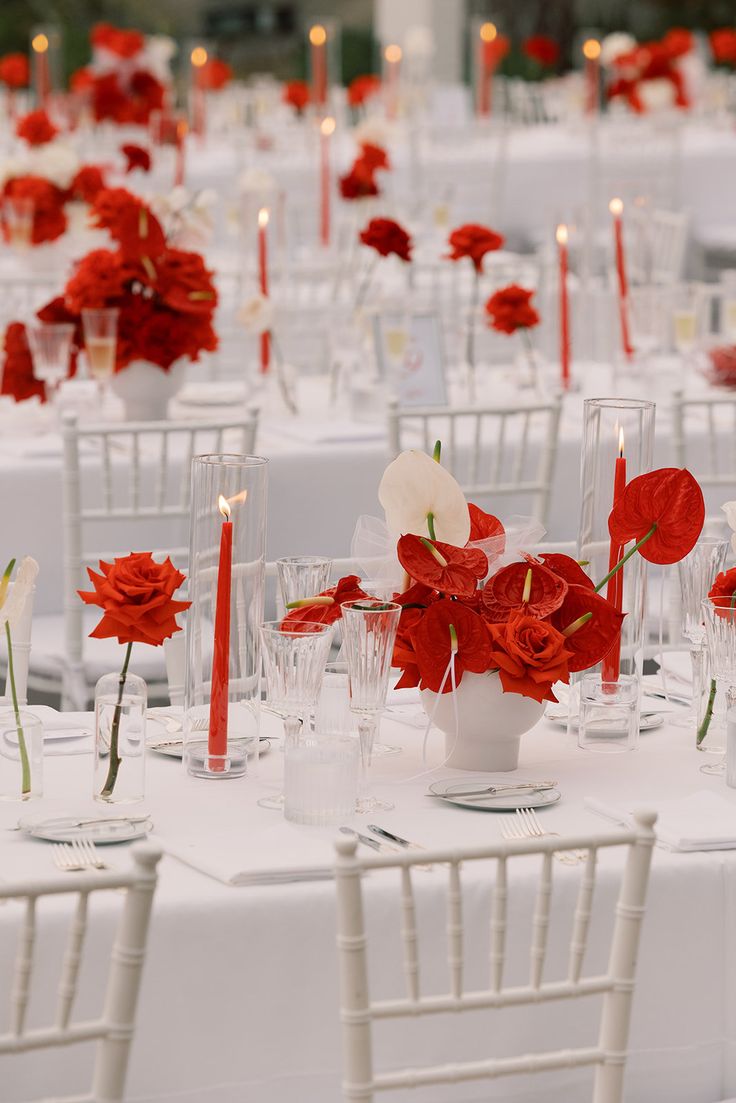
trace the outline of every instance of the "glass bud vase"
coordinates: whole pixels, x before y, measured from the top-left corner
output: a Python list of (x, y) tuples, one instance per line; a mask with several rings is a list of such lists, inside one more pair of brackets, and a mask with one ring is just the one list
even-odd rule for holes
[(145, 680), (129, 672), (123, 678), (119, 672), (102, 675), (95, 688), (95, 735), (93, 796), (96, 800), (108, 803), (134, 803), (143, 800), (145, 767), (147, 690)]
[(258, 747), (260, 708), (261, 657), (259, 628), (264, 616), (265, 566), (265, 537), (268, 460), (258, 457), (233, 454), (199, 455), (192, 460), (192, 497), (190, 526), (189, 597), (191, 603), (186, 622), (186, 667), (184, 713), (184, 763), (190, 775), (216, 780), (241, 776), (246, 772), (247, 754)]
[(26, 711), (20, 711), (17, 715), (12, 708), (3, 708), (0, 712), (0, 800), (28, 800), (40, 798), (43, 794), (43, 727), (41, 721), (34, 715)]

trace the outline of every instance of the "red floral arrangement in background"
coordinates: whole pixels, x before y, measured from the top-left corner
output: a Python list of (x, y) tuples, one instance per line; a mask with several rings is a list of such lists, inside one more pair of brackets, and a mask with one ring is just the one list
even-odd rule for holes
[(90, 40), (94, 51), (98, 51), (104, 61), (99, 64), (95, 61), (72, 74), (70, 85), (72, 91), (88, 98), (96, 121), (108, 120), (123, 125), (128, 124), (147, 125), (151, 113), (164, 107), (166, 92), (165, 84), (149, 69), (150, 62), (146, 57), (146, 38), (140, 31), (117, 28), (107, 23), (99, 23), (92, 29)]
[(475, 272), (479, 276), (483, 271), (483, 259), (488, 252), (497, 251), (503, 247), (505, 238), (488, 227), (476, 224), (466, 224), (450, 232), (448, 241), (451, 251), (446, 257), (454, 262), (467, 257), (472, 261)]
[(671, 86), (672, 104), (679, 108), (688, 108), (690, 103), (683, 75), (677, 61), (692, 50), (694, 40), (691, 32), (682, 28), (671, 28), (660, 41), (652, 41), (638, 44), (631, 50), (618, 55), (612, 63), (618, 75), (607, 87), (606, 95), (609, 100), (619, 98), (625, 101), (633, 112), (640, 114), (646, 112), (647, 105), (645, 86), (651, 81), (666, 81)]
[(10, 199), (30, 200), (33, 205), (33, 219), (31, 235), (31, 244), (38, 245), (58, 239), (67, 229), (67, 218), (64, 208), (68, 194), (49, 181), (41, 177), (28, 175), (9, 179), (4, 185), (2, 191), (3, 196)]
[(557, 42), (549, 36), (542, 34), (536, 34), (525, 39), (522, 44), (522, 52), (540, 66), (547, 69), (552, 68), (558, 63), (560, 56), (560, 48)]
[(37, 146), (45, 144), (53, 140), (59, 134), (59, 129), (52, 123), (44, 109), (38, 109), (27, 114), (19, 119), (16, 125), (16, 135), (27, 142), (31, 146)]
[(373, 74), (366, 74), (355, 77), (350, 83), (347, 88), (347, 103), (352, 108), (356, 108), (362, 106), (371, 98), (377, 95), (381, 89), (381, 79), (377, 76)]
[(486, 66), (491, 69), (495, 69), (508, 55), (511, 49), (511, 39), (506, 35), (498, 32), (492, 39), (482, 41), (482, 49), (483, 61)]
[(717, 65), (729, 68), (736, 68), (736, 29), (729, 27), (723, 27), (710, 32), (709, 41), (714, 61)]
[(226, 87), (232, 79), (233, 73), (231, 66), (219, 58), (209, 58), (199, 70), (198, 78), (200, 87), (207, 91), (219, 91)]
[(736, 388), (736, 345), (711, 348), (708, 352), (709, 366), (704, 373), (713, 385), (729, 388)]
[(495, 292), (487, 301), (485, 307), (490, 327), (500, 332), (513, 335), (517, 330), (532, 328), (540, 323), (540, 315), (531, 303), (535, 292), (515, 284), (512, 284)]
[(348, 173), (339, 178), (339, 190), (343, 199), (352, 200), (381, 195), (376, 176), (376, 171), (381, 170), (388, 171), (391, 167), (387, 152), (381, 146), (368, 142), (362, 142), (360, 146), (360, 150)]
[(148, 173), (151, 169), (152, 161), (150, 152), (145, 148), (136, 144), (125, 144), (121, 146), (121, 152), (125, 158), (126, 162), (125, 174), (128, 174), (136, 169), (140, 168), (144, 173)]
[(4, 84), (8, 89), (17, 90), (28, 86), (30, 79), (30, 68), (27, 56), (22, 53), (10, 53), (0, 58), (0, 83)]
[(359, 236), (361, 243), (374, 249), (381, 256), (386, 257), (393, 254), (405, 262), (410, 262), (413, 243), (410, 235), (394, 220), (382, 218), (376, 218), (371, 220)]
[(283, 89), (282, 96), (283, 102), (293, 107), (300, 116), (310, 102), (310, 92), (309, 85), (304, 80), (293, 80), (285, 83)]
[[(168, 247), (160, 223), (142, 200), (123, 189), (101, 190), (90, 210), (96, 227), (107, 229), (118, 248), (95, 249), (78, 262), (60, 297), (48, 304), (37, 315), (41, 320), (70, 321), (79, 326), (83, 308), (117, 307), (119, 311), (115, 371), (120, 371), (136, 360), (148, 361), (167, 372), (179, 358), (198, 359), (201, 352), (214, 350), (218, 344), (212, 323), (218, 297), (211, 276), (199, 254)], [(6, 339), (3, 391), (22, 401), (32, 384), (31, 358), (21, 355), (20, 334), (15, 329), (10, 345)]]

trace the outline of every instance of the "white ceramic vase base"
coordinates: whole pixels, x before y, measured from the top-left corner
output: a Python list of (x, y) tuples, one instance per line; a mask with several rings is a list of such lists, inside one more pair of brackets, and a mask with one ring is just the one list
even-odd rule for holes
[(184, 360), (175, 362), (167, 372), (155, 364), (142, 361), (134, 361), (126, 368), (114, 374), (110, 385), (113, 392), (124, 404), (126, 421), (166, 420), (169, 401), (178, 393), (184, 382), (186, 365)]

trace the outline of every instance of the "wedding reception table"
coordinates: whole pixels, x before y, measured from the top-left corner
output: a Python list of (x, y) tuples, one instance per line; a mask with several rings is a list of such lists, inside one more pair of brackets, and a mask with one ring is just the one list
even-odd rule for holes
[[(268, 869), (331, 867), (334, 829), (299, 828), (255, 803), (280, 783), (281, 757), (275, 746), (260, 761), (257, 775), (216, 785), (187, 777), (178, 761), (149, 753), (145, 805), (153, 818), (155, 837), (164, 848), (127, 1095), (135, 1103), (166, 1100), (230, 1103), (268, 1099), (277, 1103), (340, 1103), (334, 884), (329, 879), (273, 885), (258, 884)], [(736, 1091), (736, 976), (733, 931), (736, 920), (736, 858), (733, 851), (681, 853), (657, 847), (654, 856), (635, 992), (626, 1103), (713, 1103)], [(551, 832), (618, 830), (583, 807), (587, 796), (626, 806), (651, 806), (703, 790), (736, 806), (736, 792), (697, 771), (703, 760), (685, 729), (667, 724), (642, 735), (636, 752), (605, 756), (581, 752), (565, 729), (545, 719), (523, 739), (518, 777), (557, 778), (563, 798), (539, 816)], [(449, 806), (426, 794), (429, 781), (456, 773), (440, 767), (443, 751), (439, 733), (430, 736), (428, 767), (421, 761), (422, 726), (410, 697), (384, 720), (382, 737), (403, 747), (403, 754), (375, 760), (371, 787), (397, 808), (368, 818), (426, 847), (484, 844), (501, 837), (498, 816)], [(382, 1067), (434, 1059), (514, 1053), (592, 1042), (589, 1007), (585, 1001), (577, 1009), (563, 1003), (550, 1017), (541, 1009), (464, 1016), (462, 1027), (446, 1016), (377, 1030), (376, 1059)], [(388, 872), (371, 876), (365, 887), (374, 991), (383, 998), (400, 994), (399, 885)], [(469, 1103), (502, 1099), (533, 1103), (558, 1097), (577, 1103), (590, 1100), (586, 1071), (572, 1070), (546, 1077), (423, 1091), (422, 1103)], [(446, 990), (446, 871), (436, 869), (415, 874), (423, 992)], [(85, 1075), (79, 1055), (61, 1051), (48, 1066), (43, 1056), (13, 1058), (4, 1069), (2, 1103), (17, 1103), (30, 1096), (84, 1090)], [(44, 804), (21, 812), (88, 810), (92, 766), (89, 753), (47, 756)], [(18, 805), (0, 805), (0, 878), (52, 876), (51, 848), (11, 830), (20, 815)], [(487, 973), (488, 885), (484, 872), (475, 870), (464, 875), (466, 977)], [(520, 865), (510, 887), (509, 976), (525, 975), (537, 869)], [(555, 898), (566, 920), (552, 926), (545, 980), (564, 975), (570, 920), (581, 867), (554, 863)], [(37, 980), (53, 987), (58, 977), (69, 904), (56, 897), (39, 914)], [(90, 1010), (108, 959), (112, 903), (94, 915), (76, 1015)], [(622, 853), (601, 855), (587, 968), (598, 968)], [(19, 911), (12, 903), (0, 910), (0, 977), (7, 978), (14, 941), (6, 936)], [(112, 867), (126, 864), (126, 846), (103, 851)], [(261, 732), (278, 735), (280, 722), (264, 714)], [(31, 998), (31, 1024), (38, 1022), (44, 1000)], [(244, 887), (227, 883), (240, 875), (256, 882)]]

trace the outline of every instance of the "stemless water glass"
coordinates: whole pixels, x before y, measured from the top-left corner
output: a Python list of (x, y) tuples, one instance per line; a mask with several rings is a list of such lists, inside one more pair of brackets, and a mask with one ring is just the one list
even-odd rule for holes
[[(372, 599), (363, 599), (344, 603), (342, 609), (343, 642), (348, 668), (351, 711), (357, 714), (361, 754), (363, 787), (367, 784), (367, 773), (371, 760), (375, 738), (386, 702), (393, 649), (402, 608), (399, 604)], [(361, 812), (390, 810), (394, 805), (365, 794), (358, 803), (357, 810)]]
[(32, 242), (35, 207), (33, 199), (27, 197), (9, 196), (3, 201), (3, 215), (9, 243), (13, 247), (19, 249), (27, 249)]
[(40, 798), (43, 793), (43, 725), (35, 715), (23, 710), (17, 716), (12, 708), (3, 708), (0, 712), (0, 800), (27, 800)]
[(116, 353), (117, 333), (119, 310), (115, 308), (102, 308), (98, 309), (86, 308), (81, 311), (86, 353), (90, 375), (98, 384), (101, 400), (103, 400), (107, 386), (114, 373)]
[(289, 743), (286, 748), (284, 774), (284, 816), (289, 821), (316, 826), (338, 825), (353, 816), (356, 804), (359, 769), (359, 745), (357, 740), (344, 737), (331, 736), (327, 738), (311, 736), (297, 742)]
[(147, 690), (145, 681), (135, 674), (127, 673), (122, 681), (120, 673), (112, 673), (101, 676), (95, 689), (94, 799), (108, 803), (134, 803), (142, 800), (144, 796)]
[(40, 323), (25, 326), (33, 364), (33, 373), (35, 378), (45, 383), (50, 400), (54, 400), (60, 384), (69, 374), (71, 351), (75, 326), (69, 323)]
[[(725, 716), (713, 716), (718, 688), (725, 688), (726, 712), (736, 707), (736, 610), (730, 597), (705, 598), (701, 605), (706, 632), (711, 670), (711, 682), (705, 714), (701, 728), (707, 724), (710, 729), (716, 723), (723, 736), (721, 750), (725, 752)], [(721, 775), (725, 773), (725, 753), (723, 759), (716, 763), (704, 765), (700, 768), (703, 773)]]
[(324, 557), (310, 556), (291, 556), (278, 559), (276, 563), (280, 593), (284, 608), (294, 601), (302, 600), (321, 594), (328, 586), (330, 573), (332, 566), (332, 560)]
[(358, 723), (356, 715), (351, 709), (350, 696), (350, 686), (347, 663), (337, 661), (326, 665), (315, 713), (314, 732), (316, 738), (348, 736), (358, 739)]
[[(693, 706), (686, 722), (695, 724), (696, 732), (702, 718), (703, 694), (705, 684), (707, 655), (705, 626), (702, 613), (702, 605), (715, 578), (723, 570), (729, 546), (728, 540), (701, 537), (688, 555), (678, 563), (682, 608), (682, 632), (690, 643), (693, 689)], [(708, 749), (705, 739), (696, 743), (700, 750)]]

